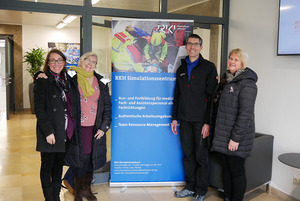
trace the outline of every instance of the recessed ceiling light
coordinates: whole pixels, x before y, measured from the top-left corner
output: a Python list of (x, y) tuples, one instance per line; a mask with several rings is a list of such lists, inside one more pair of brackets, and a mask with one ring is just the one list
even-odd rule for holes
[(93, 5), (99, 2), (101, 0), (92, 0), (92, 5)]
[(281, 5), (280, 10), (287, 10), (293, 8), (293, 6), (282, 6)]
[(71, 22), (78, 17), (74, 15), (67, 15), (63, 18), (63, 22), (67, 24)]
[(67, 24), (62, 21), (60, 21), (56, 26), (56, 28), (60, 29), (67, 25)]

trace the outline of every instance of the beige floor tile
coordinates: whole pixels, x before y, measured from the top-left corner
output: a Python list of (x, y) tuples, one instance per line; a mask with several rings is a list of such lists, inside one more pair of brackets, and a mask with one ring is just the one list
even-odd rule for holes
[(172, 189), (172, 187), (149, 187), (145, 188), (144, 186), (144, 190), (155, 200), (173, 200), (174, 198), (174, 193)]
[(32, 185), (27, 185), (22, 187), (23, 192), (22, 197), (22, 201), (43, 201), (44, 199), (43, 192), (42, 194), (42, 189), (40, 184), (36, 184)]
[(1, 187), (0, 190), (0, 201), (21, 201), (22, 199), (22, 188), (21, 186), (19, 187)]
[(18, 164), (10, 162), (5, 162), (7, 163), (2, 163), (0, 171), (0, 175), (13, 175), (20, 174), (22, 171), (21, 165), (20, 163)]
[(21, 174), (16, 174), (14, 175), (4, 175), (0, 176), (0, 188), (13, 187), (18, 187), (22, 186), (22, 183), (21, 178), (22, 180)]
[(142, 201), (154, 201), (154, 199), (148, 194), (146, 192), (143, 188), (137, 188), (132, 187), (128, 188), (127, 188), (125, 192), (121, 193), (121, 188), (111, 188), (106, 191), (112, 201), (121, 201), (119, 200), (126, 201), (131, 201), (135, 200)]
[(40, 175), (39, 170), (38, 172), (25, 174), (22, 174), (22, 186), (40, 185)]
[(32, 173), (36, 173), (40, 171), (40, 161), (33, 161), (35, 162), (31, 162), (23, 163), (21, 169), (21, 173), (25, 175), (28, 174)]

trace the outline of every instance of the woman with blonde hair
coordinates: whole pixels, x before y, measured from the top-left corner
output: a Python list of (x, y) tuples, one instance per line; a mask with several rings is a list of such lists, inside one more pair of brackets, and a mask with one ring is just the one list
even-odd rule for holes
[(91, 191), (91, 182), (94, 170), (101, 168), (106, 162), (106, 133), (110, 127), (111, 121), (111, 98), (109, 92), (108, 82), (100, 75), (94, 71), (96, 67), (98, 58), (96, 54), (92, 52), (88, 52), (81, 56), (79, 63), (79, 67), (71, 67), (67, 73), (72, 77), (72, 82), (75, 83), (77, 95), (74, 101), (74, 104), (77, 110), (75, 119), (77, 120), (76, 125), (79, 125), (79, 129), (77, 129), (77, 138), (71, 141), (65, 160), (66, 164), (72, 168), (74, 176), (75, 201), (82, 201), (84, 196), (89, 201), (96, 201), (97, 199)]
[(256, 83), (258, 78), (255, 72), (246, 66), (248, 57), (247, 53), (241, 49), (234, 49), (230, 51), (227, 65), (228, 69), (222, 77), (213, 96), (213, 100), (211, 116), (211, 135), (214, 136), (211, 150), (219, 153), (222, 162), (223, 174), (223, 185), (225, 198), (224, 201), (242, 201), (246, 188), (247, 183), (244, 164), (247, 157), (250, 156), (253, 146), (255, 132), (254, 111), (254, 107), (257, 94), (257, 88)]

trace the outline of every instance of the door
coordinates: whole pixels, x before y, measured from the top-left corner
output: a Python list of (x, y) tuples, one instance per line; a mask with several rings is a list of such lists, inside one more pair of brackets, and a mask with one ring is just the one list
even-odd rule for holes
[(4, 104), (2, 100), (1, 110), (1, 113), (6, 113), (6, 119), (8, 120), (11, 113), (15, 111), (14, 87), (14, 72), (13, 51), (13, 37), (11, 36), (0, 36), (0, 40), (2, 45), (1, 52), (1, 81), (2, 79), (1, 88), (1, 94), (3, 94), (6, 98), (5, 97), (6, 100)]

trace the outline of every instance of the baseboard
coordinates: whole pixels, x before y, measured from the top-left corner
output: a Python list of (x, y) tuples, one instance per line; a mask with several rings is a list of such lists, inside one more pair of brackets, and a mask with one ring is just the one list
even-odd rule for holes
[[(269, 194), (270, 194), (276, 197), (281, 200), (288, 201), (300, 201), (300, 200), (297, 199), (277, 189), (271, 186), (272, 185), (264, 184), (266, 185), (262, 185), (259, 187), (258, 188)], [(245, 193), (247, 194), (250, 192)]]
[(287, 201), (299, 201), (299, 200), (279, 190), (271, 186), (269, 188), (269, 194), (271, 194), (282, 200)]

